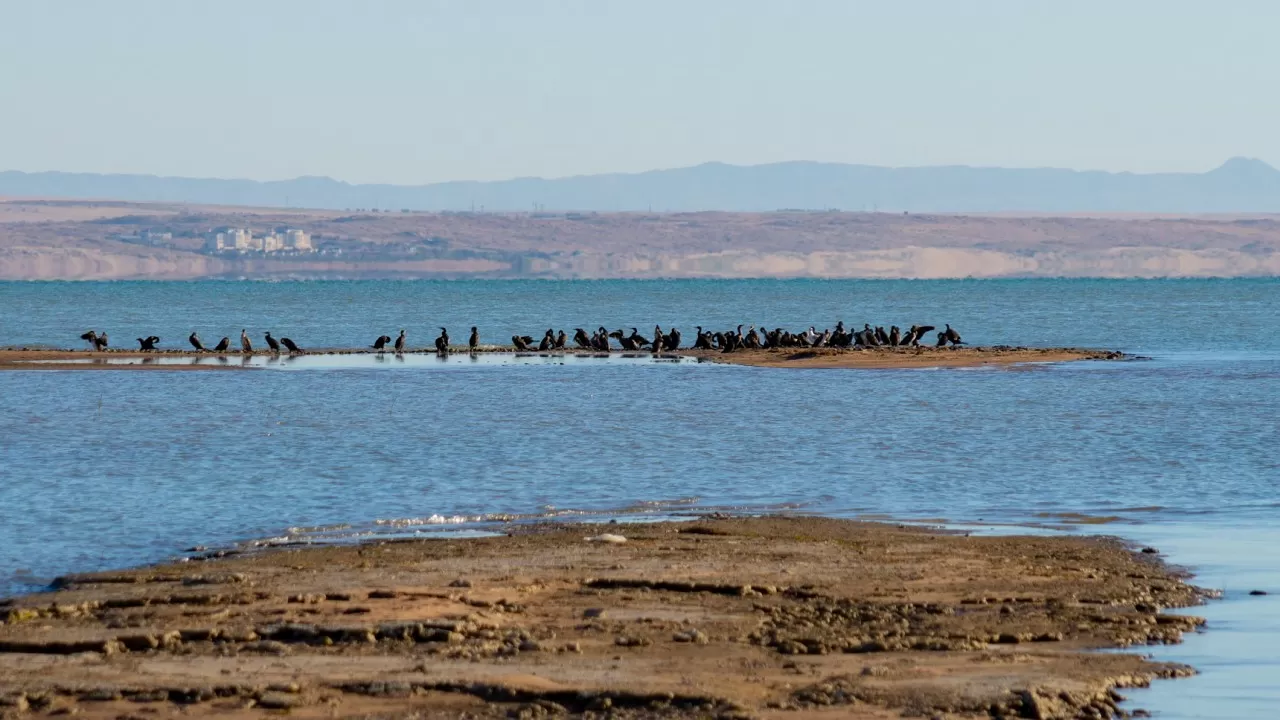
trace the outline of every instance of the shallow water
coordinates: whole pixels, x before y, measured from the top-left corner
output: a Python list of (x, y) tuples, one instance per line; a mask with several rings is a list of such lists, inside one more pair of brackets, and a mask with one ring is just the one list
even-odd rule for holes
[(1120, 516), (1126, 523), (1085, 527), (1154, 543), (1174, 560), (1200, 569), (1199, 583), (1226, 589), (1228, 599), (1204, 609), (1214, 630), (1158, 655), (1190, 661), (1205, 672), (1195, 679), (1159, 683), (1138, 702), (1169, 717), (1251, 717), (1280, 698), (1270, 679), (1280, 672), (1274, 597), (1248, 598), (1249, 589), (1279, 590), (1280, 458), (1275, 449), (1280, 412), (1280, 282), (1274, 281), (1019, 281), (445, 282), (0, 284), (0, 345), (74, 346), (91, 325), (121, 339), (157, 333), (173, 348), (194, 328), (207, 340), (270, 329), (308, 346), (357, 346), (406, 326), (413, 343), (429, 344), (439, 324), (459, 331), (477, 323), (488, 340), (564, 327), (679, 325), (688, 338), (695, 323), (717, 328), (752, 321), (791, 327), (952, 322), (973, 343), (1101, 346), (1152, 356), (1147, 361), (932, 370), (778, 370), (633, 358), (493, 362), (414, 356), (411, 363), (314, 355), (276, 365), (308, 372), (160, 373), (9, 371), (0, 376), (0, 590), (32, 587), (61, 572), (135, 564), (169, 557), (190, 546), (260, 539), (333, 539), (488, 528), (497, 522), (554, 514), (665, 516), (714, 507), (1001, 522), (1054, 521), (1040, 514), (1074, 512)]

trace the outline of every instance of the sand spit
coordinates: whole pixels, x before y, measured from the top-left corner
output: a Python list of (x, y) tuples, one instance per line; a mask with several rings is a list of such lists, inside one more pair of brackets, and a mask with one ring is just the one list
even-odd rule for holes
[[(762, 367), (886, 369), (992, 366), (1087, 360), (1121, 360), (1129, 357), (1116, 351), (1064, 348), (1034, 348), (996, 346), (953, 348), (892, 348), (838, 349), (834, 348), (743, 350), (727, 353), (689, 349), (659, 354), (665, 358), (691, 357), (714, 362)], [(145, 352), (129, 350), (89, 351), (18, 348), (0, 349), (0, 370), (234, 370), (251, 369), (236, 363), (247, 357), (240, 353), (225, 354), (179, 350)], [(592, 351), (572, 350), (543, 352), (517, 352), (508, 347), (487, 346), (477, 351), (487, 354), (536, 355), (570, 354), (586, 357), (607, 355)], [(374, 351), (363, 349), (318, 349), (309, 351), (308, 355), (375, 355)], [(201, 364), (175, 364), (157, 361), (163, 358), (199, 358), (207, 361)], [(614, 351), (632, 357), (648, 357), (651, 353)], [(253, 356), (270, 357), (269, 352), (254, 352)], [(433, 351), (417, 350), (412, 354), (425, 354)], [(456, 353), (464, 354), (468, 351), (461, 347)]]
[(1184, 666), (1089, 649), (1175, 642), (1204, 621), (1164, 610), (1196, 604), (1204, 595), (1148, 552), (1137, 552), (1114, 540), (1079, 537), (978, 537), (891, 525), (826, 519), (770, 518), (709, 518), (687, 523), (523, 526), (502, 537), (373, 542), (357, 546), (292, 548), (60, 579), (60, 590), (0, 602), (0, 714), (11, 718), (76, 713), (83, 717), (263, 717), (284, 711), (297, 718), (367, 717), (875, 718), (908, 717), (1125, 718), (1118, 689), (1194, 672)]

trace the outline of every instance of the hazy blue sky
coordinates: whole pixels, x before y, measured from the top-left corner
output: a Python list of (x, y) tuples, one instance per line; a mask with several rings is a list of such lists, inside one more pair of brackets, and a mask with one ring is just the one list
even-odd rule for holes
[(414, 1), (253, 0), (190, 2), (0, 0), (0, 169), (118, 172), (267, 179), (321, 174), (351, 181), (408, 183), (643, 170), (716, 160), (745, 164), (802, 159), (893, 165), (952, 164), (1092, 168), (1142, 171), (1205, 170), (1238, 153), (1280, 164), (1280, 2), (1080, 1), (738, 0)]

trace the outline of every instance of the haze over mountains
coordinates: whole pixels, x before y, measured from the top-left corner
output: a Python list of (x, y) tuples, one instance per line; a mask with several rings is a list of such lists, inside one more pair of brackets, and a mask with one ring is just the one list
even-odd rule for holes
[(1030, 169), (983, 168), (963, 166), (900, 168), (813, 162), (794, 162), (749, 166), (708, 163), (692, 167), (627, 174), (605, 174), (552, 179), (526, 178), (488, 182), (452, 182), (415, 186), (371, 184), (357, 185), (322, 177), (266, 181), (51, 172), (0, 171), (0, 195), (78, 198), (105, 198), (130, 201), (334, 209), (370, 208), (423, 211), (699, 211), (768, 212), (783, 209), (956, 213), (1017, 212), (1052, 213), (1123, 212), (1148, 213), (1280, 213), (1280, 172), (1261, 160), (1236, 157), (1209, 172), (1142, 174), (1044, 168)]

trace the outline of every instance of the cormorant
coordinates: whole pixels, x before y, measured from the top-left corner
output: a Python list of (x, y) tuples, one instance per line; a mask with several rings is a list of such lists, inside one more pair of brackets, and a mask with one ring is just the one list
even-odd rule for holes
[(96, 349), (97, 345), (97, 334), (95, 330), (90, 330), (80, 336), (80, 338), (86, 342), (91, 350)]
[(945, 333), (947, 341), (954, 345), (959, 345), (964, 344), (959, 333), (952, 328), (948, 323), (946, 326)]
[(104, 331), (95, 338), (93, 342), (96, 350), (101, 351), (108, 349), (108, 334)]
[(525, 337), (517, 335), (512, 335), (512, 343), (516, 351), (526, 351), (529, 349)]
[(267, 344), (271, 351), (275, 353), (280, 353), (280, 343), (274, 338), (273, 338), (270, 332), (266, 332), (264, 336)]
[(668, 352), (678, 350), (681, 342), (681, 335), (678, 329), (672, 327), (668, 333), (665, 341), (663, 344), (663, 349)]
[(891, 326), (888, 338), (890, 346), (897, 347), (900, 343), (901, 339), (900, 330), (897, 325)]
[(449, 339), (446, 328), (441, 327), (441, 334), (434, 342), (437, 353), (442, 354), (447, 354), (449, 346)]
[(395, 351), (398, 354), (403, 352), (406, 344), (405, 330), (401, 328), (399, 335), (396, 340), (394, 345)]
[(241, 340), (241, 346), (244, 353), (248, 354), (253, 352), (253, 348), (248, 335), (244, 329), (242, 329)]
[(390, 336), (386, 335), (380, 335), (375, 341), (371, 348), (378, 351), (383, 351), (385, 347), (391, 340)]
[(625, 336), (621, 329), (608, 333), (606, 337), (611, 337), (616, 338), (619, 342), (623, 351), (633, 351), (638, 349), (637, 345), (629, 336)]
[(217, 345), (215, 346), (214, 351), (219, 353), (226, 352), (229, 348), (229, 344), (230, 342), (229, 337), (223, 337)]
[(694, 349), (711, 349), (710, 336), (703, 331), (702, 326), (696, 326), (696, 333)]
[(156, 351), (156, 344), (160, 338), (156, 336), (149, 336), (145, 338), (136, 338), (140, 345), (140, 351)]
[(190, 343), (196, 351), (201, 352), (205, 351), (205, 348), (202, 343), (196, 332), (193, 331), (188, 339)]
[(566, 333), (562, 330), (560, 330), (555, 340), (554, 345), (554, 349), (564, 349), (566, 345), (567, 341)]
[(937, 332), (937, 341), (935, 347), (945, 347), (947, 343), (947, 337), (945, 332)]
[[(292, 340), (286, 337), (282, 337), (280, 341), (289, 351), (291, 353), (295, 354), (303, 352)], [(268, 340), (270, 341), (270, 336), (268, 333)]]
[(473, 351), (476, 350), (479, 344), (479, 339), (478, 328), (472, 325), (468, 345), (469, 349)]
[(877, 326), (875, 329), (875, 337), (879, 345), (889, 345), (889, 337), (882, 326)]
[(584, 329), (576, 327), (573, 339), (576, 345), (583, 349), (592, 349), (592, 344)]
[(549, 328), (544, 335), (538, 346), (538, 350), (544, 352), (553, 348), (555, 341), (554, 330)]

